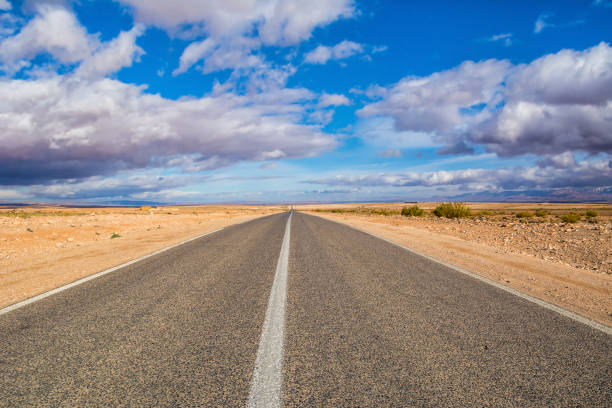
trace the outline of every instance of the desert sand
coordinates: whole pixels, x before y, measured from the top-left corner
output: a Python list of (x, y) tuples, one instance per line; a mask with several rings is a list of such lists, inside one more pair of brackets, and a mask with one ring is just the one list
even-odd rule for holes
[(237, 206), (182, 206), (178, 207), (106, 208), (42, 208), (0, 209), (0, 308), (7, 306), (68, 283), (210, 231), (272, 213), (286, 211), (285, 207)]
[[(612, 326), (612, 205), (599, 204), (468, 204), (475, 214), (483, 211), (491, 213), (462, 219), (438, 218), (429, 213), (422, 217), (405, 217), (398, 215), (382, 215), (380, 210), (397, 211), (413, 203), (390, 204), (318, 205), (300, 206), (295, 208), (367, 231), (518, 290), (606, 324)], [(599, 216), (588, 219), (584, 217), (579, 223), (564, 223), (558, 216), (571, 212), (583, 214), (588, 210), (595, 210)], [(517, 218), (516, 213), (545, 209), (550, 215), (539, 217)], [(431, 211), (437, 203), (419, 203), (419, 207)]]

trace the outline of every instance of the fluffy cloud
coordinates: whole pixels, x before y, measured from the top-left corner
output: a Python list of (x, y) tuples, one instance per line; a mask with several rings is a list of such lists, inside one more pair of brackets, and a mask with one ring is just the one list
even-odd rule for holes
[(265, 45), (293, 45), (309, 38), (316, 27), (323, 26), (341, 18), (351, 17), (355, 12), (352, 0), (316, 0), (306, 3), (299, 0), (206, 0), (184, 0), (179, 3), (162, 0), (118, 0), (122, 3), (129, 6), (135, 11), (136, 19), (141, 22), (153, 25), (172, 31), (196, 27), (215, 39), (246, 34), (255, 31)]
[(535, 60), (529, 64), (517, 66), (509, 78), (506, 94), (509, 99), (556, 105), (596, 105), (605, 106), (612, 98), (612, 50), (608, 44), (603, 43), (583, 51), (567, 50), (562, 50), (555, 54), (550, 54)]
[(144, 50), (136, 44), (136, 39), (144, 33), (145, 28), (141, 25), (138, 25), (129, 31), (120, 33), (118, 37), (100, 47), (95, 53), (84, 60), (76, 71), (77, 75), (83, 77), (101, 77), (118, 71), (122, 68), (131, 66), (133, 62), (138, 60), (144, 54)]
[(537, 161), (538, 166), (543, 167), (567, 168), (574, 167), (576, 166), (575, 156), (570, 152), (566, 152), (561, 154), (544, 156), (544, 157)]
[(119, 71), (123, 67), (130, 66), (144, 54), (144, 50), (136, 44), (137, 38), (143, 34), (145, 29), (143, 25), (137, 25), (129, 31), (122, 32), (114, 39), (106, 43), (101, 43), (96, 36), (88, 34), (72, 12), (61, 6), (44, 3), (37, 5), (35, 9), (36, 15), (21, 30), (18, 34), (6, 38), (0, 42), (0, 69), (11, 75), (30, 65), (30, 60), (41, 54), (49, 54), (58, 62), (65, 65), (78, 65), (74, 75), (87, 78), (100, 77)]
[(234, 0), (186, 0), (179, 3), (163, 0), (118, 0), (134, 10), (137, 21), (147, 24), (155, 25), (176, 34), (188, 37), (207, 37), (189, 45), (184, 51), (174, 75), (182, 73), (199, 61), (204, 60), (204, 73), (230, 68), (234, 69), (259, 67), (262, 63), (262, 58), (254, 54), (262, 45), (273, 46), (288, 46), (297, 44), (311, 37), (313, 30), (339, 19), (352, 17), (355, 12), (352, 0), (317, 0), (306, 3), (299, 0), (252, 0), (248, 1)]
[(460, 145), (465, 153), (473, 150), (469, 145), (483, 145), (487, 151), (503, 156), (514, 156), (528, 153), (543, 155), (580, 151), (592, 154), (612, 151), (612, 50), (608, 44), (602, 43), (585, 51), (564, 50), (538, 59), (528, 64), (513, 66), (507, 61), (466, 62), (453, 69), (433, 74), (427, 77), (408, 77), (388, 88), (377, 88), (376, 95), (381, 99), (367, 105), (358, 112), (361, 116), (381, 116), (392, 117), (398, 130), (430, 132), (437, 141), (447, 145), (442, 151), (455, 152)]
[(446, 171), (424, 172), (410, 172), (398, 174), (370, 174), (354, 176), (348, 176), (340, 175), (333, 177), (309, 180), (308, 183), (336, 186), (369, 187), (414, 187), (461, 186), (473, 190), (490, 190), (549, 189), (595, 187), (607, 187), (611, 185), (612, 169), (607, 160), (591, 162), (583, 162), (575, 166), (566, 168), (548, 167), (526, 167), (491, 169), (470, 169)]
[[(30, 80), (0, 81), (0, 146), (0, 185), (27, 185), (54, 179), (73, 179), (115, 172), (122, 169), (177, 166), (189, 171), (210, 169), (245, 160), (263, 160), (309, 156), (331, 148), (335, 145), (335, 140), (319, 131), (319, 127), (299, 124), (305, 114), (303, 106), (297, 103), (310, 95), (308, 91), (278, 89), (265, 94), (248, 97), (219, 91), (208, 97), (171, 100), (159, 96), (144, 93), (144, 88), (109, 79), (87, 81), (70, 76)], [(183, 166), (172, 161), (185, 155), (190, 156)]]
[(258, 56), (253, 54), (253, 51), (259, 48), (262, 43), (256, 39), (245, 37), (239, 37), (230, 41), (220, 43), (209, 37), (205, 40), (194, 42), (187, 46), (180, 58), (179, 67), (173, 71), (173, 75), (177, 75), (187, 71), (191, 66), (204, 59), (203, 73), (208, 73), (225, 69), (231, 69), (260, 68), (265, 66), (264, 61)]
[(5, 39), (0, 42), (0, 61), (2, 65), (1, 69), (10, 73), (15, 72), (24, 67), (29, 65), (29, 60), (42, 53), (48, 53), (62, 63), (74, 63), (82, 60), (91, 54), (98, 45), (97, 38), (88, 34), (84, 27), (80, 25), (74, 14), (64, 8), (47, 4), (37, 6), (37, 15), (16, 35)]
[(367, 105), (357, 113), (362, 116), (390, 116), (394, 118), (398, 129), (403, 130), (433, 132), (448, 132), (469, 122), (481, 120), (483, 116), (488, 116), (488, 111), (484, 109), (477, 110), (471, 115), (464, 115), (461, 109), (469, 109), (475, 106), (495, 103), (496, 97), (501, 90), (501, 84), (507, 75), (510, 64), (506, 61), (489, 60), (477, 63), (468, 61), (453, 69), (433, 74), (428, 77), (406, 77), (393, 86), (387, 89), (378, 88), (377, 95), (382, 97), (380, 101)]
[(330, 60), (338, 60), (347, 58), (364, 52), (364, 46), (358, 43), (346, 40), (331, 47), (321, 45), (305, 55), (304, 62), (312, 64), (325, 64)]
[(0, 0), (0, 10), (2, 10), (6, 11), (11, 9), (12, 7), (8, 0)]
[(335, 106), (350, 105), (350, 101), (346, 96), (339, 94), (327, 94), (324, 91), (319, 100), (318, 106), (323, 108), (331, 106)]

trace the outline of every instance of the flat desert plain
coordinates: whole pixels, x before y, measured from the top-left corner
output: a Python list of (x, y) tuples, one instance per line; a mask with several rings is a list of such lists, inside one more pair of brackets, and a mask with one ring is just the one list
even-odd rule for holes
[[(421, 217), (400, 216), (401, 209), (415, 203), (364, 203), (357, 204), (299, 205), (296, 209), (356, 227), (534, 296), (612, 326), (612, 204), (523, 204), (467, 203), (473, 215), (467, 218), (451, 219), (435, 217), (431, 211), (440, 203), (417, 203), (426, 213)], [(207, 232), (265, 215), (288, 210), (288, 206), (241, 206), (221, 205), (125, 208), (93, 208), (33, 207), (0, 209), (0, 308), (17, 302)], [(569, 213), (579, 214), (581, 219), (575, 223), (564, 222), (561, 217)]]
[[(364, 203), (358, 204), (302, 205), (296, 209), (353, 226), (415, 250), (533, 296), (558, 305), (612, 327), (612, 204), (497, 203), (466, 203), (473, 215), (465, 218), (451, 219), (437, 217), (431, 213), (439, 203)], [(401, 208), (417, 205), (426, 212), (423, 217), (408, 217), (400, 215)], [(561, 218), (569, 213), (580, 214), (580, 221), (573, 223), (566, 222)]]
[(71, 282), (183, 241), (195, 236), (233, 224), (276, 212), (286, 211), (289, 207), (237, 206), (177, 206), (179, 207), (99, 208), (26, 207), (13, 209), (9, 208), (0, 209), (0, 308), (10, 305)]

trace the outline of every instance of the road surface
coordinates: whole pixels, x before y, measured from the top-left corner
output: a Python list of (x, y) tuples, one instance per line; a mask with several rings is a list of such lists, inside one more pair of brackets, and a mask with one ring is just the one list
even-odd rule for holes
[(612, 336), (562, 315), (357, 230), (310, 215), (283, 213), (232, 226), (38, 301), (0, 315), (0, 406), (260, 406), (281, 404), (287, 407), (324, 406), (342, 407), (431, 406), (612, 406)]

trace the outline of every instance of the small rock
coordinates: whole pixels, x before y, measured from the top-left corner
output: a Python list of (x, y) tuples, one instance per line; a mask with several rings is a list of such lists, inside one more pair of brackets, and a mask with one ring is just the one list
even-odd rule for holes
[(74, 241), (74, 238), (70, 237), (66, 239), (68, 240), (66, 241), (70, 242)]
[(29, 228), (25, 229), (29, 232), (33, 232), (33, 230)]

